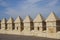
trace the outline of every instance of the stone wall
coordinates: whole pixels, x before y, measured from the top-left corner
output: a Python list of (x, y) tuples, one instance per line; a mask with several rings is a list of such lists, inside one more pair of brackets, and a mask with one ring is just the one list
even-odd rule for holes
[(11, 16), (10, 18), (7, 22), (6, 18), (3, 18), (0, 22), (0, 34), (11, 34), (20, 35), (33, 36), (43, 37), (52, 38), (60, 39), (60, 29), (59, 31), (60, 27), (60, 19), (53, 13), (55, 12), (51, 12), (51, 13), (45, 21), (44, 17), (40, 14), (38, 14), (36, 18), (33, 20), (32, 19), (30, 16), (25, 16), (27, 17), (23, 20), (19, 15), (16, 19), (15, 21)]

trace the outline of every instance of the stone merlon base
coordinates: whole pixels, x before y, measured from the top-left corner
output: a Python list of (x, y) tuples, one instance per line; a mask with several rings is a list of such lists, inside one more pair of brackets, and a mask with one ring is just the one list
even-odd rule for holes
[(44, 31), (45, 32), (33, 31), (29, 31), (31, 32), (27, 31), (25, 31), (19, 32), (21, 31), (13, 30), (14, 31), (11, 30), (7, 31), (9, 30), (4, 31), (6, 30), (0, 30), (0, 34), (7, 34), (20, 35), (31, 36), (44, 37), (57, 39), (60, 39), (60, 31), (56, 33), (48, 33)]

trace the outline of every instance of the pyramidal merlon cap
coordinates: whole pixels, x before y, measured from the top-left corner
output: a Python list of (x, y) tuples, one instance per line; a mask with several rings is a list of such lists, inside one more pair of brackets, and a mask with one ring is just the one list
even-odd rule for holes
[(59, 20), (59, 19), (54, 12), (51, 12), (51, 13), (46, 20), (47, 21), (55, 21)]
[(2, 23), (6, 23), (7, 22), (6, 18), (3, 18), (1, 22)]
[(40, 14), (38, 14), (34, 20), (33, 22), (40, 22), (44, 21), (44, 19), (42, 15)]
[(13, 23), (14, 21), (14, 20), (11, 16), (7, 22), (8, 23)]
[(30, 16), (26, 16), (26, 17), (23, 22), (32, 22), (32, 18)]
[(21, 17), (19, 15), (14, 22), (15, 23), (19, 23), (23, 21)]

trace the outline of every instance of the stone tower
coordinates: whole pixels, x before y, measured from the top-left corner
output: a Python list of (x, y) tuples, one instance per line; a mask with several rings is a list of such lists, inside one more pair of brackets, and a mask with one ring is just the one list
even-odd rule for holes
[(46, 29), (46, 28), (45, 24), (46, 26), (43, 16), (40, 14), (38, 14), (36, 18), (35, 18), (33, 22), (34, 22), (34, 30), (37, 31), (42, 31)]
[(54, 12), (51, 12), (51, 13), (46, 20), (47, 32), (50, 33), (54, 33), (58, 31), (60, 27), (60, 21), (58, 17), (56, 16)]
[(23, 22), (22, 24), (23, 21), (21, 17), (19, 15), (14, 22), (15, 24), (15, 30), (22, 31), (23, 29)]
[(7, 22), (7, 29), (9, 30), (13, 30), (14, 28), (14, 20), (11, 16), (10, 18)]
[(27, 31), (31, 31), (33, 29), (32, 18), (31, 20), (30, 16), (26, 16), (26, 17), (23, 22), (24, 24), (24, 30)]
[(6, 18), (3, 18), (1, 22), (1, 29), (3, 30), (7, 29), (7, 22)]

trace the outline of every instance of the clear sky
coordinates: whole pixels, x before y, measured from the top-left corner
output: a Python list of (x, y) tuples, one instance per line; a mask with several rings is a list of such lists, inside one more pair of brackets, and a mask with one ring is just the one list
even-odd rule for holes
[(5, 18), (9, 18), (11, 15), (14, 19), (15, 18), (18, 16), (22, 16), (20, 17), (25, 18), (25, 16), (30, 15), (32, 18), (37, 17), (35, 16), (41, 13), (44, 17), (47, 17), (50, 13), (50, 12), (54, 11), (56, 15), (60, 17), (60, 0), (0, 0), (0, 19)]

